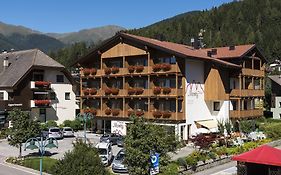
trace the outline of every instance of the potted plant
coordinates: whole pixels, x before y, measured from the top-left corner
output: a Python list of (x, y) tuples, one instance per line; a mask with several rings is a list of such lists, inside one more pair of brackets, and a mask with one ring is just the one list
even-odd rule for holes
[(35, 81), (35, 87), (38, 87), (49, 88), (49, 87), (51, 83), (52, 82), (44, 81)]
[(115, 66), (114, 65), (111, 69), (111, 71), (114, 75), (115, 74), (119, 72), (119, 68)]
[(106, 88), (105, 90), (104, 88), (105, 95), (110, 95), (112, 92), (110, 88)]
[(161, 88), (157, 86), (153, 88), (153, 92), (155, 95), (159, 95), (161, 92)]
[(88, 76), (90, 73), (90, 69), (88, 68), (84, 68), (83, 71), (84, 76)]
[(156, 118), (160, 118), (162, 116), (162, 112), (158, 110), (154, 111), (153, 112), (153, 116)]
[(135, 88), (135, 94), (138, 95), (142, 94), (144, 91), (144, 89), (142, 88)]
[(120, 112), (120, 110), (118, 109), (113, 109), (112, 112), (113, 117), (114, 116), (118, 116)]
[(161, 63), (161, 68), (163, 71), (167, 71), (171, 70), (171, 64), (167, 63), (163, 63), (162, 65)]
[(109, 68), (105, 68), (104, 71), (106, 75), (112, 74), (111, 73), (111, 69)]
[(132, 95), (136, 93), (135, 89), (130, 87), (128, 90), (128, 95)]
[(127, 116), (131, 116), (134, 115), (134, 111), (131, 109), (129, 109), (127, 114), (129, 115)]
[(83, 93), (85, 96), (89, 95), (89, 89), (83, 89)]
[(108, 115), (110, 115), (112, 111), (111, 110), (110, 108), (106, 108), (105, 110), (105, 114)]
[(91, 68), (90, 71), (91, 76), (92, 75), (96, 75), (97, 71), (97, 69), (95, 68)]
[(111, 88), (111, 91), (112, 95), (118, 95), (119, 91), (119, 89), (117, 88), (113, 88), (115, 87)]
[(135, 70), (136, 68), (136, 72), (140, 73), (141, 72), (144, 70), (144, 66), (140, 65), (136, 66)]
[(152, 68), (154, 72), (157, 72), (161, 70), (161, 65), (159, 64), (155, 64)]
[(162, 90), (163, 90), (163, 94), (167, 94), (171, 93), (171, 88), (167, 87), (163, 87)]
[(88, 90), (89, 94), (91, 95), (95, 95), (97, 92), (98, 91), (94, 88), (92, 88)]
[(171, 116), (171, 112), (169, 111), (164, 111), (163, 114), (163, 118), (170, 118)]
[(133, 73), (135, 70), (135, 66), (131, 65), (128, 66), (128, 71), (129, 73)]

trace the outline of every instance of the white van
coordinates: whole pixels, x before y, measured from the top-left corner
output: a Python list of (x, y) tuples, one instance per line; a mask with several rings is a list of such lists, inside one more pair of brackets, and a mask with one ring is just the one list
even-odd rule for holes
[(96, 146), (97, 150), (98, 148), (99, 153), (99, 157), (100, 157), (102, 162), (105, 166), (109, 166), (111, 161), (113, 157), (112, 148), (111, 143), (110, 143), (100, 142), (102, 143), (98, 143)]

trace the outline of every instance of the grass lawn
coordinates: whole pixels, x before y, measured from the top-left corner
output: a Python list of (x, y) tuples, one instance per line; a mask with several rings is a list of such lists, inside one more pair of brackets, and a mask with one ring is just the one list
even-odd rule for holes
[[(39, 171), (40, 169), (40, 157), (28, 157), (30, 158), (26, 158), (23, 160), (17, 161), (16, 164), (20, 164), (19, 165), (34, 169)], [(43, 157), (43, 172), (51, 173), (52, 172), (51, 170), (54, 165), (58, 162), (58, 160), (48, 157)]]

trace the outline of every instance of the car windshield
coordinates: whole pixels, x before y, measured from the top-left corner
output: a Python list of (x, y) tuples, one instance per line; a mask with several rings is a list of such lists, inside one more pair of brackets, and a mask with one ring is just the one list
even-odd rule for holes
[(50, 129), (50, 132), (59, 132), (61, 130), (54, 128), (56, 129)]
[(64, 131), (72, 131), (72, 129), (70, 128), (64, 128)]
[(99, 148), (98, 150), (100, 155), (107, 155), (107, 149), (103, 149)]
[(109, 137), (109, 135), (108, 134), (104, 134), (104, 135), (101, 136), (103, 137)]
[(118, 154), (117, 153), (116, 160), (124, 160), (125, 155), (123, 152)]

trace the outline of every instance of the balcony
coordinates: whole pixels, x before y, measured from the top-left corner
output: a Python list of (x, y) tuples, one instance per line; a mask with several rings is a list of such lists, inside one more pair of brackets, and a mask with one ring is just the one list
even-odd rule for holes
[(106, 109), (103, 109), (102, 113), (101, 111), (101, 116), (110, 117), (117, 117), (121, 118), (119, 117), (124, 117), (123, 112), (122, 110), (118, 109), (104, 108)]
[(149, 67), (149, 72), (152, 74), (161, 74), (174, 73), (179, 72), (178, 67), (176, 64), (172, 64), (163, 63), (159, 64), (156, 64), (152, 66)]
[(52, 100), (31, 100), (30, 105), (31, 103), (31, 108), (37, 108), (35, 107), (42, 108), (50, 107), (51, 101)]
[(45, 81), (31, 81), (30, 84), (30, 88), (32, 89), (36, 89), (49, 90), (51, 85), (51, 82)]
[(263, 97), (264, 95), (264, 90), (260, 90), (248, 89), (241, 89), (243, 90), (236, 89), (232, 89), (230, 93), (230, 96), (235, 97)]
[(248, 76), (263, 77), (265, 76), (265, 72), (262, 70), (251, 69), (247, 68), (243, 68), (242, 70), (242, 74)]
[(258, 117), (263, 116), (263, 110), (261, 109), (254, 109), (250, 110), (234, 110), (230, 111), (230, 118), (235, 119), (250, 118)]
[(151, 91), (151, 96), (164, 97), (169, 96), (167, 97), (172, 97), (183, 96), (183, 89), (170, 88), (166, 87), (154, 87)]

